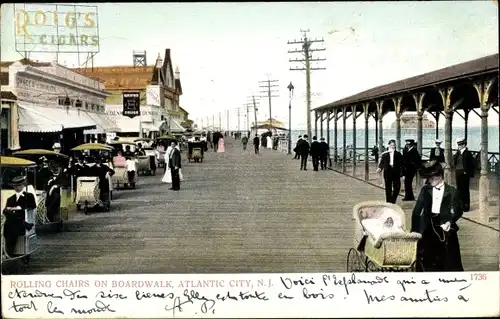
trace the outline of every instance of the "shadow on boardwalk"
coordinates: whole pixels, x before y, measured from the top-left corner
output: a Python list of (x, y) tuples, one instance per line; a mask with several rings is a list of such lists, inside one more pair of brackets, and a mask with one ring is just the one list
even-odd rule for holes
[[(207, 152), (203, 163), (190, 163), (183, 166), (184, 181), (179, 192), (168, 191), (168, 186), (160, 182), (162, 176), (140, 178), (137, 191), (124, 191), (119, 193), (110, 213), (98, 213), (88, 216), (80, 216), (68, 225), (69, 231), (60, 234), (44, 235), (41, 239), (41, 250), (34, 255), (28, 273), (74, 274), (79, 273), (230, 273), (257, 272), (345, 272), (347, 253), (352, 244), (354, 231), (352, 208), (357, 202), (383, 198), (383, 191), (373, 186), (331, 171), (299, 171), (299, 162), (282, 153), (266, 150), (256, 156), (251, 149), (243, 152), (238, 142), (229, 142), (225, 153)], [(460, 236), (465, 270), (498, 270), (498, 232), (462, 220)]]

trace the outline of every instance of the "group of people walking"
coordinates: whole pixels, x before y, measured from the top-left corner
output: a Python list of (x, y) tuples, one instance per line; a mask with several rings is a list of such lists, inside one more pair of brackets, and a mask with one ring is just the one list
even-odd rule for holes
[[(417, 149), (417, 145), (413, 139), (407, 139), (402, 153), (396, 150), (396, 141), (392, 139), (388, 144), (388, 150), (380, 155), (377, 172), (383, 172), (386, 201), (390, 203), (395, 203), (399, 195), (402, 177), (404, 181), (404, 196), (403, 201), (415, 201), (415, 196), (413, 190), (413, 180), (418, 172), (422, 167), (422, 161), (421, 156)], [(470, 209), (470, 179), (474, 177), (475, 167), (474, 159), (471, 153), (467, 148), (467, 142), (465, 138), (460, 138), (456, 140), (458, 151), (454, 154), (451, 165), (455, 172), (456, 187), (461, 199), (463, 212), (468, 212)], [(440, 140), (435, 140), (435, 147), (430, 150), (429, 162), (438, 162), (442, 167), (446, 167), (444, 152)]]
[(295, 154), (294, 159), (300, 160), (300, 170), (307, 170), (307, 162), (310, 155), (312, 162), (314, 171), (318, 171), (320, 167), (322, 170), (326, 170), (329, 156), (329, 146), (326, 142), (324, 137), (321, 137), (319, 143), (316, 136), (313, 136), (311, 144), (309, 144), (308, 135), (299, 136), (296, 145), (294, 149)]

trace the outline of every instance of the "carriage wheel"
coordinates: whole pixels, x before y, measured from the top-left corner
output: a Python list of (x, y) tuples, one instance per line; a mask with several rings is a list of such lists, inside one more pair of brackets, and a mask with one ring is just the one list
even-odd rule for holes
[(378, 272), (382, 271), (382, 270), (378, 268), (374, 262), (367, 257), (366, 256), (365, 262), (365, 266), (366, 272)]
[(56, 232), (61, 232), (63, 228), (63, 222), (61, 219), (57, 224)]
[(30, 259), (30, 255), (27, 255), (23, 257), (22, 260), (24, 264), (25, 265), (27, 265), (25, 266), (29, 265)]
[(422, 263), (421, 259), (417, 258), (410, 267), (409, 270), (409, 271), (414, 272), (425, 272), (425, 270)]
[(353, 248), (351, 248), (348, 253), (347, 259), (347, 263), (346, 268), (347, 268), (347, 272), (360, 272), (364, 271), (364, 268), (362, 262), (361, 257), (357, 250)]

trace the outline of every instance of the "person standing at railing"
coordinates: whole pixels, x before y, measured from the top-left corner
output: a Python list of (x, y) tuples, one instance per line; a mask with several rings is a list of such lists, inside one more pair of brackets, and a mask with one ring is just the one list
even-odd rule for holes
[(452, 164), (455, 171), (457, 189), (461, 199), (463, 206), (463, 211), (467, 213), (470, 209), (470, 179), (474, 177), (475, 167), (475, 162), (473, 157), (470, 151), (468, 150), (466, 138), (459, 138), (456, 140), (458, 151), (454, 155)]
[(327, 165), (327, 161), (329, 152), (329, 146), (326, 142), (324, 137), (322, 137), (320, 138), (321, 152), (320, 160), (321, 164), (321, 168), (322, 170), (326, 170)]
[(405, 148), (403, 151), (403, 164), (404, 180), (405, 196), (402, 201), (414, 201), (415, 199), (413, 188), (413, 180), (417, 172), (421, 166), (421, 156), (415, 146), (415, 141), (412, 139), (407, 139)]
[(445, 162), (444, 151), (440, 146), (442, 142), (440, 141), (442, 140), (437, 139), (435, 142), (435, 147), (431, 148), (429, 157), (429, 161), (436, 161), (439, 163), (443, 163)]

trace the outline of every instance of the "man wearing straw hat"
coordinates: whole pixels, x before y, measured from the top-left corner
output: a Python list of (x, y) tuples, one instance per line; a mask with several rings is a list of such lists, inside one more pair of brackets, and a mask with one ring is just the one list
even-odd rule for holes
[(14, 187), (15, 194), (8, 198), (3, 212), (5, 216), (4, 233), (6, 251), (7, 255), (12, 256), (15, 250), (18, 236), (25, 236), (26, 230), (31, 230), (35, 224), (25, 222), (25, 209), (36, 209), (36, 203), (34, 195), (24, 190), (26, 183), (26, 176), (17, 176), (11, 180), (10, 185)]
[(433, 161), (428, 163), (419, 171), (422, 177), (427, 179), (427, 184), (422, 187), (419, 197), (413, 210), (411, 231), (420, 233), (422, 237), (418, 244), (418, 258), (421, 262), (424, 271), (463, 271), (459, 242), (457, 233), (459, 229), (457, 222), (461, 217), (463, 213), (460, 195), (456, 188), (444, 182), (444, 171), (440, 163)]
[(467, 213), (470, 209), (470, 179), (474, 177), (475, 167), (474, 159), (471, 153), (467, 148), (467, 143), (466, 138), (458, 138), (456, 141), (458, 147), (458, 151), (454, 155), (452, 163), (453, 167), (455, 171), (456, 183), (457, 189), (461, 199), (463, 206), (463, 211)]

